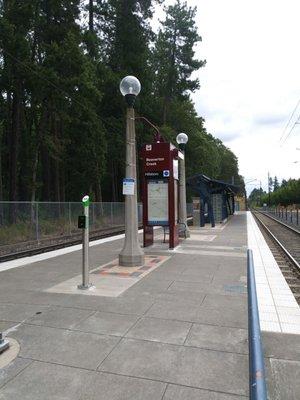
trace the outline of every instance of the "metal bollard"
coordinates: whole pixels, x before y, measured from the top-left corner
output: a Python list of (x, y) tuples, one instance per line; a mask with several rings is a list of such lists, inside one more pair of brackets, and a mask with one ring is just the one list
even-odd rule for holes
[(3, 338), (2, 333), (1, 331), (0, 334), (0, 354), (9, 348), (9, 341)]
[(78, 227), (83, 230), (83, 245), (82, 250), (83, 248), (82, 257), (82, 284), (78, 285), (78, 289), (86, 290), (92, 287), (93, 285), (89, 283), (89, 205), (90, 203), (88, 194), (82, 198), (84, 213), (84, 215), (78, 218)]

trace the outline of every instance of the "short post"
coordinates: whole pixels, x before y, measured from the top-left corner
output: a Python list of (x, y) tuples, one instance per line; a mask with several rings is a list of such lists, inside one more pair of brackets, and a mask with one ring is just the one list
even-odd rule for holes
[(0, 334), (0, 354), (9, 348), (9, 341), (3, 338), (3, 335), (1, 331)]
[(298, 213), (299, 215), (299, 210), (297, 207), (296, 216), (296, 220), (297, 226), (299, 223), (299, 218)]
[(82, 198), (84, 213), (84, 215), (78, 218), (78, 227), (82, 229), (83, 233), (82, 235), (83, 239), (82, 266), (82, 284), (78, 285), (78, 289), (86, 290), (92, 287), (92, 284), (89, 283), (89, 205), (90, 203), (88, 194)]

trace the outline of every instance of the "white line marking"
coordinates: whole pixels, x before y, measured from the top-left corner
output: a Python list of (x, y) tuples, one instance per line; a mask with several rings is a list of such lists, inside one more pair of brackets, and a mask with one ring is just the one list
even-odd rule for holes
[[(0, 272), (24, 266), (30, 264), (49, 259), (77, 251), (82, 250), (82, 244), (71, 246), (56, 250), (47, 252), (33, 256), (25, 257), (9, 261), (0, 263)], [(90, 247), (96, 246), (101, 244), (118, 240), (124, 238), (126, 234), (117, 235), (93, 241), (90, 242)], [(160, 227), (154, 227), (154, 230), (162, 228)], [(144, 231), (141, 229), (137, 232), (141, 233)]]
[[(24, 266), (30, 264), (49, 259), (59, 256), (71, 253), (82, 249), (82, 245), (76, 245), (40, 254), (28, 257), (21, 258), (1, 263), (0, 266), (0, 273), (7, 270)], [(90, 247), (117, 240), (124, 238), (125, 234), (118, 235), (101, 239), (90, 242)], [(142, 233), (142, 230), (138, 231)]]

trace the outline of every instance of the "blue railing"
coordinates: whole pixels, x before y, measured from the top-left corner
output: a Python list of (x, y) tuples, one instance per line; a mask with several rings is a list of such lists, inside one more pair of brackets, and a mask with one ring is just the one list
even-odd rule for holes
[(267, 400), (267, 394), (265, 378), (265, 373), (263, 353), (261, 340), (259, 316), (257, 300), (256, 286), (255, 281), (253, 257), (252, 250), (247, 250), (247, 276), (248, 298), (248, 329), (249, 351), (249, 390), (250, 400)]

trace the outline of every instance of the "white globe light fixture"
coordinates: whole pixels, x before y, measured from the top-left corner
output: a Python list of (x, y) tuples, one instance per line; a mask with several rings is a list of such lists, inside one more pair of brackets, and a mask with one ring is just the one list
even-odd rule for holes
[(185, 149), (185, 145), (187, 144), (188, 140), (188, 135), (184, 133), (179, 133), (176, 138), (176, 142), (178, 143), (180, 149), (183, 150)]
[(120, 83), (120, 91), (123, 96), (124, 96), (129, 107), (133, 107), (135, 100), (136, 96), (140, 93), (141, 87), (141, 85), (139, 81), (136, 77), (132, 76), (125, 76)]

